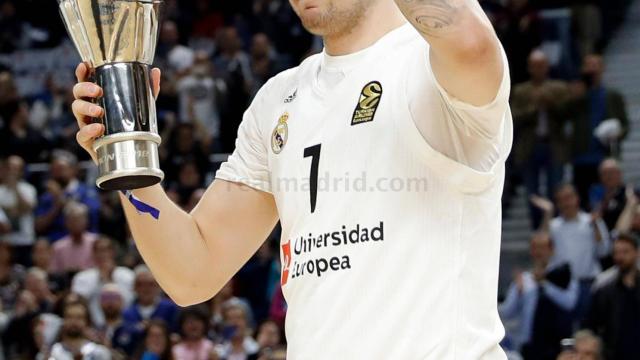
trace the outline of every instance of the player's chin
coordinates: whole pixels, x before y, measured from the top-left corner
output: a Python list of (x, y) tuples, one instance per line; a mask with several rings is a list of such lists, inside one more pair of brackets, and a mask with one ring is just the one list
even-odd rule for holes
[(324, 23), (322, 16), (318, 15), (319, 16), (301, 16), (302, 23), (306, 30), (311, 33), (315, 35), (322, 36), (326, 33), (326, 26)]

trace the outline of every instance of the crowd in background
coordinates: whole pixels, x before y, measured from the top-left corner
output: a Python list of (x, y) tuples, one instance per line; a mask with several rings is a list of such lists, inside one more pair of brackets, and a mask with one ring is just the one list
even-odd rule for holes
[[(210, 302), (181, 310), (165, 296), (135, 249), (116, 193), (98, 191), (93, 184), (95, 169), (75, 142), (76, 121), (71, 113), (73, 70), (79, 60), (68, 41), (61, 21), (51, 15), (57, 12), (55, 1), (0, 0), (0, 327), (2, 355), (7, 359), (72, 359), (83, 353), (86, 359), (283, 359), (287, 345), (282, 331), (287, 307), (279, 286), (278, 229), (240, 271)], [(637, 191), (623, 182), (622, 170), (616, 158), (629, 125), (623, 97), (603, 83), (604, 61), (598, 54), (605, 48), (631, 1), (572, 1), (480, 0), (508, 52), (513, 82), (512, 107), (516, 137), (505, 200), (516, 184), (524, 184), (531, 198), (531, 223), (536, 232), (531, 242), (531, 270), (518, 272), (500, 305), (500, 313), (508, 328), (503, 344), (514, 359), (565, 359), (640, 359), (640, 274), (636, 265), (640, 219)], [(272, 76), (322, 49), (321, 40), (305, 32), (286, 0), (241, 0), (235, 1), (165, 0), (156, 63), (164, 72), (157, 107), (162, 138), (161, 161), (166, 177), (163, 183), (171, 198), (188, 212), (196, 205), (216, 170), (216, 159), (210, 155), (232, 152), (241, 117), (256, 92)]]

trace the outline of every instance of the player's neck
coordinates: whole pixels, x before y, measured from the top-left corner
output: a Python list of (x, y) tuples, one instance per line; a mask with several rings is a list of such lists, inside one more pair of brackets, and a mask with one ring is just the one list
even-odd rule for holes
[(326, 54), (334, 56), (338, 56), (351, 54), (369, 47), (386, 34), (391, 31), (405, 24), (406, 20), (402, 14), (396, 6), (394, 2), (378, 2), (383, 4), (370, 9), (368, 14), (353, 28), (348, 32), (323, 37)]

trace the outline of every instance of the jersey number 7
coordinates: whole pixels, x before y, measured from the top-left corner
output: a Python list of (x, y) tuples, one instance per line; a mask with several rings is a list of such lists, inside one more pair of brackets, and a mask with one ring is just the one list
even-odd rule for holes
[(304, 158), (312, 157), (312, 159), (309, 179), (310, 183), (310, 203), (311, 213), (314, 213), (315, 211), (317, 201), (318, 181), (318, 175), (319, 163), (321, 151), (321, 143), (307, 148), (304, 151)]

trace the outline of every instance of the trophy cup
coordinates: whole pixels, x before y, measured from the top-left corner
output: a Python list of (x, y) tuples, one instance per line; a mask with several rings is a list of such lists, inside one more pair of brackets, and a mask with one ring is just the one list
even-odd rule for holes
[(105, 190), (130, 190), (150, 186), (160, 182), (165, 177), (159, 166), (158, 146), (162, 140), (158, 134), (155, 102), (151, 88), (150, 67), (153, 61), (159, 30), (159, 11), (162, 0), (58, 0), (60, 12), (69, 34), (83, 61), (90, 65), (93, 80), (103, 89), (103, 96), (97, 101), (104, 109), (104, 116), (100, 120), (105, 126), (104, 136), (95, 140), (93, 147), (97, 154), (99, 175), (96, 181), (97, 186)]

